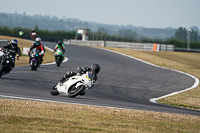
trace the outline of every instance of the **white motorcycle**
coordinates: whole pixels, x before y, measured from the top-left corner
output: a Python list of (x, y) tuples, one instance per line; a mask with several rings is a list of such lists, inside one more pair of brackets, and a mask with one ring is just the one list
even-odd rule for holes
[(95, 79), (95, 75), (94, 73), (90, 71), (89, 73), (89, 71), (81, 75), (79, 73), (76, 75), (66, 79), (64, 82), (58, 82), (53, 88), (50, 92), (53, 96), (54, 95), (64, 94), (67, 95), (69, 97), (73, 98), (79, 95), (84, 95), (86, 90), (90, 89), (94, 86), (95, 82), (94, 77)]

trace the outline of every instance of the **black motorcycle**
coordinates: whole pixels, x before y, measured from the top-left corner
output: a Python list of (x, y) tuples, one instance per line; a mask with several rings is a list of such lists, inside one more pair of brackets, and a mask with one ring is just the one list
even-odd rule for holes
[(4, 75), (8, 73), (12, 70), (12, 67), (15, 61), (15, 57), (13, 57), (13, 55), (9, 52), (5, 50), (5, 51), (2, 52), (5, 53), (1, 56), (0, 63), (0, 78)]

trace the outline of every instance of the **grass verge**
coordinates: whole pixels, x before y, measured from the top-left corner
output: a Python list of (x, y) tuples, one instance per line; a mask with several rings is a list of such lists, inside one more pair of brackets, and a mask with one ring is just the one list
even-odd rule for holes
[[(4, 36), (0, 35), (0, 39), (4, 40), (8, 40), (10, 41), (15, 38), (16, 39), (17, 39), (19, 44), (17, 45), (20, 47), (22, 54), (23, 53), (23, 49), (24, 47), (29, 48), (31, 47), (32, 43), (31, 41), (25, 40), (20, 38), (12, 37)], [(20, 66), (29, 65), (29, 57), (27, 55), (23, 55), (23, 54), (22, 55), (19, 59), (19, 61), (16, 60), (16, 66)], [(44, 62), (42, 63), (49, 63), (54, 62), (54, 58), (55, 60), (53, 53), (50, 51), (46, 49), (45, 55), (44, 58)]]
[(125, 132), (129, 133), (138, 132), (136, 133), (145, 132), (151, 133), (160, 132), (166, 133), (179, 132), (192, 132), (196, 133), (200, 132), (200, 117), (196, 116), (187, 115), (183, 115), (164, 113), (158, 113), (147, 111), (126, 110), (122, 109), (100, 107), (77, 105), (70, 104), (54, 103), (43, 102), (27, 101), (14, 100), (4, 99), (0, 99), (0, 128), (2, 132), (71, 132), (75, 133), (79, 132), (81, 133), (104, 132), (115, 133), (120, 132)]

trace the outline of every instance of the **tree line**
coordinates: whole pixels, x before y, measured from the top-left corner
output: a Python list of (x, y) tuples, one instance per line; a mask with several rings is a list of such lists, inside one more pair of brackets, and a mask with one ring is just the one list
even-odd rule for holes
[(174, 39), (175, 38), (181, 41), (187, 41), (189, 37), (190, 37), (190, 38), (192, 42), (196, 42), (199, 41), (200, 37), (200, 35), (198, 38), (198, 34), (196, 30), (195, 32), (193, 29), (188, 30), (190, 31), (185, 30), (187, 29), (183, 27), (179, 27), (179, 28), (175, 33)]
[[(105, 30), (101, 29), (100, 29), (96, 32), (91, 32), (89, 38), (89, 40), (100, 40), (109, 41), (128, 42), (149, 43), (153, 43), (166, 44), (175, 45), (175, 47), (183, 48), (187, 48), (187, 44), (188, 36), (189, 34), (191, 39), (190, 48), (199, 49), (200, 49), (200, 37), (197, 32), (192, 29), (191, 28), (190, 34), (187, 33), (189, 32), (185, 29), (187, 28), (180, 27), (175, 33), (173, 37), (166, 39), (154, 38), (154, 39), (146, 37), (137, 37), (137, 33), (130, 30), (123, 30), (119, 31), (119, 34), (113, 35), (111, 35), (107, 34)], [(59, 40), (66, 39), (74, 39), (76, 34), (76, 31), (71, 31), (57, 30), (53, 31), (45, 30), (41, 30), (37, 25), (33, 28), (37, 31), (37, 36), (41, 37), (43, 41), (50, 41), (55, 42)], [(31, 38), (30, 33), (31, 29), (27, 28), (15, 27), (17, 28), (10, 28), (6, 26), (0, 26), (0, 35), (4, 35), (18, 37), (29, 39)], [(23, 35), (19, 35), (19, 30), (22, 30), (24, 34)]]
[[(55, 42), (59, 40), (66, 39), (73, 39), (75, 37), (76, 31), (71, 31), (57, 30), (53, 31), (45, 30), (38, 29), (40, 28), (37, 25), (33, 28), (36, 30), (37, 34), (37, 36), (41, 38), (42, 40), (46, 41), (50, 41)], [(24, 28), (18, 27), (14, 28), (10, 28), (6, 26), (0, 26), (0, 35), (4, 35), (18, 37), (26, 39), (31, 39), (31, 29), (29, 28)], [(19, 35), (19, 31), (23, 31), (23, 35)]]

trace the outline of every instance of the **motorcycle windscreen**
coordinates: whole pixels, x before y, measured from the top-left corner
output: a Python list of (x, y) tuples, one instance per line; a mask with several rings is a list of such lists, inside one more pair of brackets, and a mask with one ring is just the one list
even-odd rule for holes
[(63, 49), (59, 48), (56, 50), (57, 54), (58, 55), (62, 55), (63, 53), (62, 54), (62, 50)]
[(39, 50), (35, 48), (30, 52), (35, 55), (35, 54), (39, 54)]
[(92, 72), (88, 72), (88, 76), (90, 81), (94, 79), (95, 78), (95, 74), (91, 71)]

